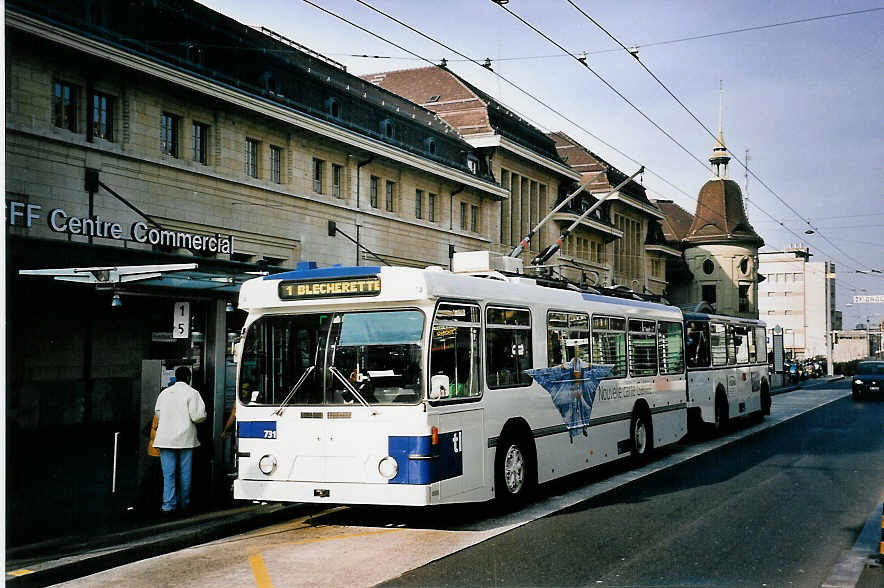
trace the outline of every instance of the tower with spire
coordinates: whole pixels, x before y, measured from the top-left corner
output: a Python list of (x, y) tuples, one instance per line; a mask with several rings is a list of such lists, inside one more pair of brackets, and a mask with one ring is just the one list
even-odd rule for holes
[(757, 289), (758, 279), (758, 249), (765, 244), (748, 221), (739, 184), (727, 177), (727, 166), (730, 160), (724, 139), (723, 126), (723, 89), (720, 89), (719, 129), (710, 159), (712, 176), (700, 189), (696, 211), (689, 229), (682, 238), (683, 258), (692, 278), (671, 286), (671, 298), (678, 305), (689, 308), (706, 301), (716, 313), (758, 319)]

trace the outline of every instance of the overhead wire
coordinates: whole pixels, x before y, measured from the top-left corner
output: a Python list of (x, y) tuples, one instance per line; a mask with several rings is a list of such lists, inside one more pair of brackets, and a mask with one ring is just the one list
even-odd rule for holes
[[(563, 46), (547, 35), (542, 31), (503, 4), (497, 2), (493, 2), (496, 4), (502, 9), (521, 22), (527, 27), (534, 31), (539, 35), (558, 48), (567, 53), (576, 61), (598, 78), (606, 86), (621, 98), (634, 109), (638, 112), (656, 128), (659, 130), (674, 143), (691, 156), (696, 161), (700, 162), (703, 167), (708, 169), (706, 165), (699, 160), (696, 156), (691, 153), (679, 142), (642, 111), (620, 92), (615, 88), (593, 69), (592, 69), (586, 61), (581, 59), (577, 56), (567, 51)], [(831, 244), (846, 257), (853, 260), (860, 265), (864, 266), (868, 265), (857, 260), (844, 252), (825, 237), (825, 240)], [(746, 200), (752, 204), (770, 218), (776, 221), (778, 220), (766, 210), (746, 197)], [(798, 238), (799, 240), (803, 240), (804, 238), (786, 226), (782, 221), (778, 221), (781, 227)], [(764, 183), (761, 179), (756, 177), (756, 179), (771, 191), (771, 193), (780, 198), (777, 194)], [(828, 255), (834, 259), (837, 257), (817, 246), (818, 250)], [(690, 111), (671, 92), (670, 93), (690, 114)], [(704, 129), (706, 128), (691, 112), (691, 114)], [(630, 51), (618, 41), (617, 41), (625, 50)], [(796, 211), (789, 206), (790, 210), (798, 214)], [(635, 57), (635, 55), (631, 52), (629, 53)], [(609, 36), (614, 37), (605, 31)], [(662, 86), (663, 84), (659, 80), (658, 81)], [(654, 75), (648, 70), (652, 76)], [(711, 135), (715, 138), (714, 134)], [(570, 2), (572, 0), (566, 0)]]
[[(666, 84), (639, 59), (637, 54), (628, 48), (602, 25), (572, 0), (565, 0), (574, 8), (603, 32), (636, 60), (643, 69), (679, 104), (709, 136), (716, 140), (716, 135), (670, 90)], [(773, 195), (785, 206), (813, 230), (818, 233), (820, 237), (849, 259), (861, 265), (867, 265), (846, 252), (833, 242), (783, 198), (723, 144), (721, 145), (744, 169)]]
[[(497, 77), (541, 105), (621, 155), (633, 162), (642, 165), (637, 160), (613, 146), (557, 110), (496, 72), (492, 71)], [(323, 12), (378, 39), (398, 48), (435, 67), (440, 67), (435, 62), (408, 49), (360, 25), (309, 0), (301, 0)], [(482, 63), (468, 57), (462, 53), (398, 19), (372, 6), (363, 0), (354, 0), (357, 2), (390, 20), (433, 42), (487, 70)], [(700, 205), (702, 205), (697, 199), (665, 178), (645, 166), (647, 171)], [(786, 227), (784, 228), (800, 239), (801, 237)], [(708, 167), (700, 161), (703, 168)], [(687, 151), (695, 160), (699, 160)]]
[[(395, 17), (361, 0), (355, 0), (371, 10), (452, 52), (481, 67), (509, 85), (535, 102), (587, 134), (594, 139), (631, 162), (640, 166), (644, 165), (640, 162), (551, 106), (497, 72), (488, 70), (477, 60), (472, 59), (456, 49), (428, 35)], [(316, 4), (310, 0), (302, 0), (306, 3), (385, 42), (397, 47), (401, 47), (395, 43), (343, 17)], [(645, 172), (656, 177), (675, 190), (689, 198), (696, 200), (690, 194), (661, 175), (645, 165)], [(407, 52), (434, 66), (439, 66), (434, 61), (403, 48)], [(646, 188), (652, 192), (657, 193), (653, 189)]]
[[(743, 27), (729, 30), (665, 40), (635, 44), (635, 47), (645, 48), (655, 46), (660, 46), (698, 40), (702, 40), (715, 37), (760, 30), (854, 15), (884, 10), (884, 7), (871, 8), (791, 20), (768, 24)], [(568, 57), (567, 53), (506, 57), (498, 57), (493, 61), (516, 61)], [(364, 58), (387, 59), (413, 59), (405, 57), (372, 55), (364, 54), (328, 53), (332, 55)], [(616, 48), (587, 51), (577, 51), (582, 54), (593, 55), (618, 52)], [(452, 59), (451, 62), (468, 61), (473, 61), (468, 59)]]

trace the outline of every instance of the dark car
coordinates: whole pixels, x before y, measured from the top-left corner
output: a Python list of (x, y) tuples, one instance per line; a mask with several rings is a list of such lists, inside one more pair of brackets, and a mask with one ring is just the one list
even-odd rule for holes
[(852, 396), (854, 400), (858, 400), (864, 397), (876, 396), (880, 397), (884, 386), (884, 361), (863, 361), (858, 363), (852, 380)]

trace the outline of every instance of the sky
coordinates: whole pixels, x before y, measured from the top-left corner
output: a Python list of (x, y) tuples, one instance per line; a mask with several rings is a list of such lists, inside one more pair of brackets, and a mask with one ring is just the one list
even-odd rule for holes
[[(772, 251), (800, 242), (809, 247), (815, 261), (833, 261), (837, 268), (837, 308), (843, 312), (845, 328), (883, 318), (884, 304), (849, 304), (855, 294), (884, 294), (884, 273), (860, 273), (884, 268), (884, 2), (871, 0), (746, 1), (725, 3), (680, 0), (572, 1), (627, 47), (639, 46), (639, 59), (713, 134), (718, 132), (721, 91), (723, 87), (723, 131), (727, 148), (742, 161), (750, 150), (748, 188), (745, 169), (732, 159), (727, 172), (745, 192), (749, 220)], [(490, 0), (364, 0), (369, 4), (480, 62), (490, 57), (494, 71), (567, 118), (569, 122), (488, 71), (371, 10), (357, 0), (309, 0), (435, 63), (446, 57), (450, 68), (546, 131), (562, 130), (629, 175), (642, 164), (648, 169), (642, 179), (651, 198), (673, 200), (693, 214), (701, 185), (711, 176), (707, 164), (715, 141), (638, 62), (566, 0), (512, 0), (505, 6), (573, 54), (585, 51), (592, 72)], [(429, 64), (300, 0), (203, 0), (206, 5), (245, 24), (266, 27), (342, 63), (354, 74), (422, 67)], [(684, 41), (679, 39), (859, 11), (867, 12)], [(386, 58), (353, 57), (364, 54)]]

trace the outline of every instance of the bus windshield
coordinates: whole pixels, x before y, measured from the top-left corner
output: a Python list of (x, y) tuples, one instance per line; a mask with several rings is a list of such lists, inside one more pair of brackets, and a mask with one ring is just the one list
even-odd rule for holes
[(424, 326), (424, 314), (418, 310), (388, 311), (264, 316), (252, 323), (246, 332), (240, 365), (239, 394), (243, 404), (262, 405), (309, 405), (365, 403), (371, 404), (416, 403), (422, 399), (421, 344)]

